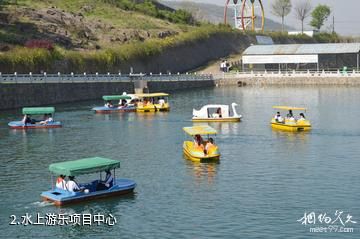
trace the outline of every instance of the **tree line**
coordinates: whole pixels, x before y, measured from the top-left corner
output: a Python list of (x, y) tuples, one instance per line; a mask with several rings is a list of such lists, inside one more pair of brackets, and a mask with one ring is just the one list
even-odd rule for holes
[(309, 0), (303, 0), (297, 1), (294, 7), (291, 0), (275, 0), (273, 4), (271, 5), (272, 9), (272, 14), (276, 16), (281, 18), (282, 22), (281, 21), (282, 27), (282, 31), (284, 31), (284, 21), (285, 17), (289, 15), (293, 9), (295, 18), (301, 22), (301, 32), (304, 33), (304, 21), (311, 15), (312, 18), (310, 22), (310, 26), (314, 27), (315, 29), (319, 31), (326, 21), (331, 14), (331, 10), (329, 6), (321, 4), (317, 5), (314, 10)]

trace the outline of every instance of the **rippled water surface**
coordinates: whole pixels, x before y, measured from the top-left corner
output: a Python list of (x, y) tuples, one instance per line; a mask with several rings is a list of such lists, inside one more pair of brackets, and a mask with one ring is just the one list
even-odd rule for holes
[[(35, 238), (41, 237), (64, 238), (287, 238), (359, 238), (360, 210), (360, 123), (360, 88), (316, 87), (300, 88), (250, 88), (226, 87), (173, 93), (171, 97), (171, 113), (97, 115), (90, 111), (91, 107), (102, 104), (101, 100), (58, 105), (56, 118), (63, 121), (64, 127), (60, 129), (23, 131), (7, 129), (7, 122), (21, 117), (19, 110), (0, 112), (0, 195), (0, 237)], [(134, 194), (123, 197), (96, 201), (60, 208), (40, 203), (40, 193), (48, 189), (51, 183), (47, 165), (56, 162), (92, 156), (101, 156), (121, 160), (121, 169), (117, 171), (117, 176), (134, 179), (138, 185)], [(219, 164), (197, 164), (182, 158), (182, 142), (186, 137), (181, 127), (191, 126), (192, 107), (198, 108), (207, 103), (227, 103), (238, 102), (238, 110), (244, 117), (241, 123), (216, 123), (210, 124), (220, 132), (216, 138), (222, 154)], [(44, 216), (48, 213), (98, 213), (115, 215), (117, 221), (116, 226), (35, 226), (9, 225), (11, 215), (21, 216), (27, 213), (35, 217), (37, 212)], [(309, 108), (306, 114), (313, 124), (312, 132), (292, 134), (274, 131), (269, 127), (269, 121), (274, 112), (271, 106), (283, 104), (305, 106)], [(351, 214), (358, 224), (346, 224), (354, 229), (354, 233), (309, 233), (309, 227), (297, 222), (306, 212), (327, 213), (333, 217), (337, 209)], [(78, 179), (86, 182), (91, 176), (85, 176)]]

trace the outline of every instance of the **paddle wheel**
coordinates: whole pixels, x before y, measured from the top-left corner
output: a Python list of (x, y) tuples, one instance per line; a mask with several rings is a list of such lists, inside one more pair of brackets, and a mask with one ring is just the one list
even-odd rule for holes
[(257, 31), (264, 31), (265, 18), (264, 14), (264, 10), (262, 0), (226, 0), (224, 12), (224, 23), (227, 24), (228, 10), (233, 8), (234, 14), (234, 24), (235, 28), (240, 29), (246, 31), (246, 30)]

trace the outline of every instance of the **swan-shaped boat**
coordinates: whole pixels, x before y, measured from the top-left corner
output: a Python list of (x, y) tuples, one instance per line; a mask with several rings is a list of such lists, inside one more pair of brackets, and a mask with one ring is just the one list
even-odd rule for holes
[(238, 122), (241, 120), (242, 116), (237, 114), (236, 109), (237, 104), (232, 102), (231, 106), (232, 110), (232, 114), (231, 116), (230, 107), (227, 105), (213, 104), (203, 106), (200, 110), (193, 109), (193, 116), (192, 121), (197, 122)]
[[(294, 117), (292, 111), (301, 111), (305, 112), (306, 108), (297, 107), (283, 106), (273, 106), (273, 108), (279, 110), (275, 116), (272, 119), (270, 123), (272, 128), (275, 129), (285, 131), (296, 132), (307, 131), (311, 130), (311, 124), (309, 120), (305, 119), (304, 113), (300, 113), (300, 117), (297, 119)], [(282, 117), (280, 113), (281, 110), (288, 110), (288, 112), (287, 117)]]

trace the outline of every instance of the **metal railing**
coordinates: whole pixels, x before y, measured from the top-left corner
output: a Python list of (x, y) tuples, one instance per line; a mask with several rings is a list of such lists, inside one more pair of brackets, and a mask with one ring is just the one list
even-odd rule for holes
[(212, 75), (208, 74), (188, 74), (190, 73), (182, 74), (179, 73), (175, 74), (168, 73), (164, 74), (161, 73), (157, 74), (151, 74), (153, 73), (145, 74), (141, 73), (137, 74), (113, 74), (109, 73), (105, 74), (97, 74), (99, 73), (91, 74), (84, 73), (82, 74), (63, 74), (59, 73), (55, 74), (49, 74), (45, 73), (41, 74), (17, 74), (16, 72), (13, 74), (0, 74), (0, 83), (83, 83), (106, 82), (132, 82), (137, 80), (154, 81), (190, 81), (209, 80), (213, 80)]
[(345, 72), (339, 70), (335, 71), (324, 71), (326, 70), (318, 71), (309, 71), (311, 70), (303, 71), (268, 71), (264, 70), (266, 71), (259, 71), (237, 72), (229, 72), (225, 73), (213, 74), (213, 78), (216, 79), (225, 79), (248, 78), (260, 78), (264, 77), (268, 78), (275, 77), (277, 78), (282, 77), (338, 77), (360, 77), (360, 71), (354, 71), (356, 70)]

